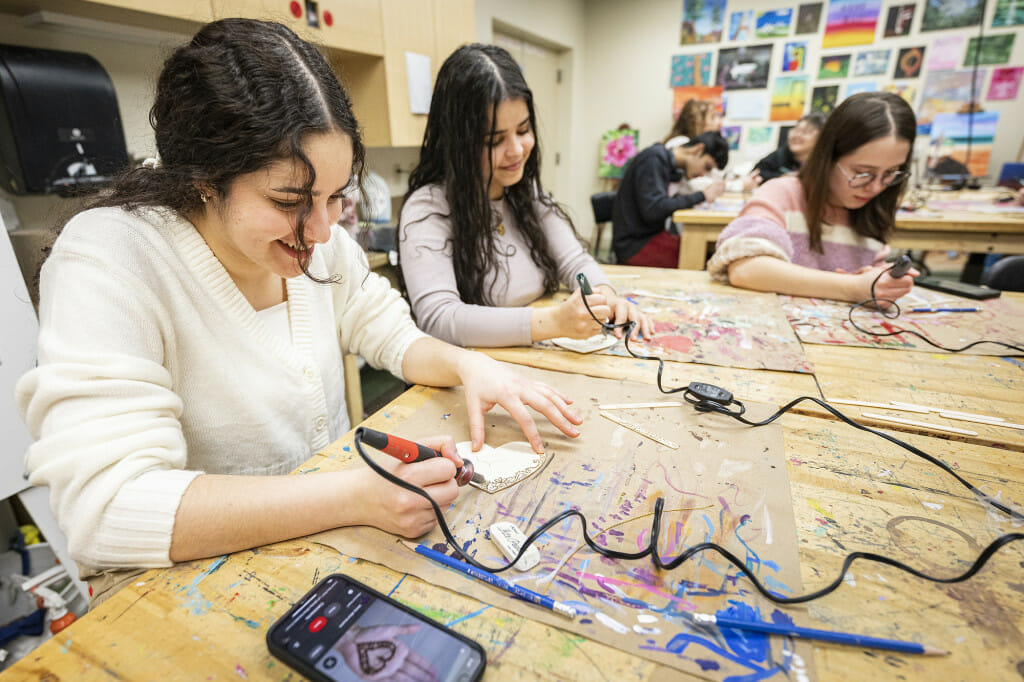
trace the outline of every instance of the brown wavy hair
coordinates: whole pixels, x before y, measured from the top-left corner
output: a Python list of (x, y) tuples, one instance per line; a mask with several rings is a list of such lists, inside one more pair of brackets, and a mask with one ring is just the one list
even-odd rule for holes
[(706, 100), (690, 99), (685, 103), (668, 135), (661, 141), (664, 143), (677, 136), (685, 136), (691, 140), (705, 131), (704, 122), (709, 111), (714, 109), (714, 103)]
[(853, 95), (842, 102), (827, 119), (809, 156), (798, 172), (807, 206), (805, 213), (811, 249), (821, 253), (821, 227), (829, 197), (829, 181), (836, 161), (865, 144), (877, 139), (890, 136), (909, 142), (910, 150), (900, 168), (905, 174), (900, 180), (887, 188), (862, 207), (849, 211), (851, 227), (857, 234), (887, 242), (893, 227), (897, 208), (908, 180), (917, 125), (915, 115), (909, 104), (898, 95), (886, 92), (870, 92)]

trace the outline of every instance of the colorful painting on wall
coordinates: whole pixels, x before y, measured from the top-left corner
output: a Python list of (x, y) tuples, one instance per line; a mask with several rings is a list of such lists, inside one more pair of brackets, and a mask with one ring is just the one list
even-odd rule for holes
[(726, 0), (683, 0), (681, 35), (680, 44), (711, 43), (721, 42)]
[(753, 10), (749, 10), (741, 12), (735, 12), (730, 15), (730, 22), (728, 32), (728, 42), (733, 42), (749, 40), (753, 34)]
[(830, 85), (828, 86), (817, 86), (813, 88), (810, 110), (814, 112), (822, 113), (826, 116), (830, 115), (837, 105), (839, 85)]
[[(918, 134), (929, 134), (931, 121), (937, 113), (965, 113), (971, 110), (971, 94), (973, 89), (980, 97), (980, 84), (985, 83), (986, 69), (979, 69), (976, 77), (972, 70), (950, 71), (929, 71), (925, 78), (920, 107), (917, 112)], [(976, 101), (972, 108), (978, 108)]]
[(601, 158), (598, 175), (599, 178), (621, 178), (627, 164), (638, 152), (638, 131), (630, 128), (621, 128), (607, 131), (601, 135)]
[(772, 93), (770, 121), (796, 121), (803, 115), (808, 88), (808, 76), (777, 76), (774, 81)]
[(726, 115), (733, 120), (748, 120), (763, 119), (767, 117), (770, 103), (766, 92), (758, 91), (731, 91), (725, 95)]
[(677, 118), (685, 103), (691, 99), (697, 99), (708, 100), (714, 102), (718, 112), (723, 111), (722, 87), (718, 86), (687, 86), (673, 88), (673, 110), (672, 119), (673, 121)]
[(884, 50), (871, 50), (863, 51), (858, 54), (854, 63), (853, 73), (853, 77), (878, 75), (885, 74), (888, 69), (890, 50), (886, 49)]
[(944, 113), (936, 114), (932, 120), (930, 134), (932, 142), (938, 149), (937, 159), (949, 158), (958, 163), (966, 166), (970, 174), (979, 177), (987, 174), (998, 120), (998, 111), (989, 111), (970, 114)]
[(881, 0), (830, 0), (822, 48), (840, 47), (873, 43), (878, 17), (881, 11)]
[(915, 101), (917, 92), (917, 88), (914, 84), (906, 82), (900, 82), (896, 83), (889, 83), (885, 85), (883, 89), (888, 92), (892, 92), (903, 98), (911, 107), (915, 107)]
[(992, 27), (1001, 27), (1019, 25), (1024, 24), (1024, 3), (1019, 0), (997, 0), (992, 22)]
[(853, 95), (864, 92), (876, 92), (878, 89), (878, 83), (870, 80), (865, 82), (851, 82), (846, 85), (845, 94), (845, 98), (848, 98)]
[(742, 131), (742, 126), (722, 126), (721, 133), (728, 143), (730, 151), (735, 151), (739, 149), (740, 140)]
[(802, 4), (798, 6), (795, 33), (796, 35), (817, 33), (819, 31), (822, 6), (820, 1), (815, 3)]
[(775, 149), (774, 139), (773, 135), (774, 131), (772, 126), (747, 126), (747, 134), (746, 151), (749, 156), (757, 158), (766, 155)]
[(895, 37), (907, 35), (910, 31), (916, 7), (914, 4), (891, 6), (888, 12), (887, 19), (884, 31), (884, 37)]
[(1022, 73), (1024, 73), (1024, 67), (1010, 67), (994, 69), (987, 97), (988, 100), (1013, 100), (1017, 98), (1022, 78)]
[(821, 57), (821, 61), (818, 74), (818, 79), (826, 79), (843, 78), (848, 77), (851, 57), (848, 53), (843, 55), (831, 55)]
[(920, 76), (922, 66), (926, 49), (925, 45), (919, 47), (901, 48), (897, 57), (894, 73), (894, 78), (898, 79), (913, 78)]
[(1013, 49), (1016, 33), (1005, 33), (1005, 34), (985, 36), (981, 40), (981, 49), (978, 53), (979, 38), (975, 37), (970, 38), (968, 44), (963, 64), (964, 67), (973, 67), (977, 58), (977, 64), (985, 65), (1004, 64), (1008, 62)]
[(806, 61), (807, 49), (807, 44), (804, 40), (800, 42), (790, 42), (786, 43), (784, 49), (782, 69), (784, 72), (799, 71), (804, 70)]
[(766, 88), (770, 69), (772, 48), (771, 44), (746, 46), (734, 48), (723, 48), (719, 50), (716, 84), (727, 90), (736, 89), (757, 89)]
[(671, 68), (670, 87), (691, 86), (695, 85), (700, 86), (710, 85), (712, 53), (708, 52), (683, 55), (676, 55), (672, 57)]
[(982, 19), (983, 7), (983, 0), (960, 0), (953, 2), (946, 0), (926, 0), (920, 31), (944, 30), (979, 25)]
[(771, 10), (760, 12), (758, 14), (755, 26), (755, 35), (759, 38), (776, 38), (788, 36), (792, 15), (792, 9), (786, 9), (784, 10)]

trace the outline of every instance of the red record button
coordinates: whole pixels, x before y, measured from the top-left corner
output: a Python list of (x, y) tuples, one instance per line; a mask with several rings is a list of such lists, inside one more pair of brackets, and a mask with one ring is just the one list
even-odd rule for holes
[(323, 11), (323, 17), (325, 25), (329, 27), (333, 26), (333, 14), (328, 10)]
[(308, 626), (308, 630), (313, 633), (319, 632), (326, 625), (327, 621), (326, 617), (321, 616), (312, 620)]
[(290, 10), (292, 15), (296, 18), (302, 17), (303, 12), (300, 3), (294, 0), (290, 4)]

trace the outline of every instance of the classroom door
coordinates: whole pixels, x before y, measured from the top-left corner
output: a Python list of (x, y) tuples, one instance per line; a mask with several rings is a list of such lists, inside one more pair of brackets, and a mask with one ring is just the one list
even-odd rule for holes
[(495, 31), (494, 44), (505, 48), (521, 66), (528, 85), (533, 93), (535, 113), (537, 118), (537, 136), (542, 152), (541, 181), (547, 191), (557, 198), (561, 195), (558, 185), (558, 167), (564, 155), (560, 152), (561, 142), (557, 133), (559, 126), (561, 86), (560, 56), (558, 52), (534, 43)]

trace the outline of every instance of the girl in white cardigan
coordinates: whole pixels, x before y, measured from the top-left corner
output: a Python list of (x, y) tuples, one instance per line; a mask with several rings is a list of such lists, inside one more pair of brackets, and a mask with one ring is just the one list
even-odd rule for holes
[[(350, 429), (344, 398), (342, 353), (357, 353), (408, 382), (437, 386), (464, 385), (474, 448), (484, 443), (484, 412), (499, 404), (510, 412), (538, 452), (543, 446), (527, 406), (537, 409), (568, 436), (579, 435), (567, 399), (548, 385), (525, 380), (487, 357), (430, 338), (416, 328), (400, 295), (368, 269), (365, 256), (337, 223), (343, 193), (363, 167), (364, 150), (348, 97), (321, 55), (282, 25), (232, 18), (209, 24), (165, 62), (151, 115), (161, 163), (127, 172), (109, 195), (66, 225), (41, 273), (39, 365), (17, 385), (17, 403), (36, 440), (25, 458), (32, 484), (49, 486), (54, 509), (85, 578), (107, 569), (157, 566), (239, 550), (346, 525), (371, 525), (408, 537), (420, 536), (436, 523), (429, 504), (365, 469), (283, 476)], [(456, 499), (455, 469), (460, 462), (451, 437), (423, 439), (446, 456), (418, 464), (385, 463), (400, 477), (427, 490), (442, 508)]]

